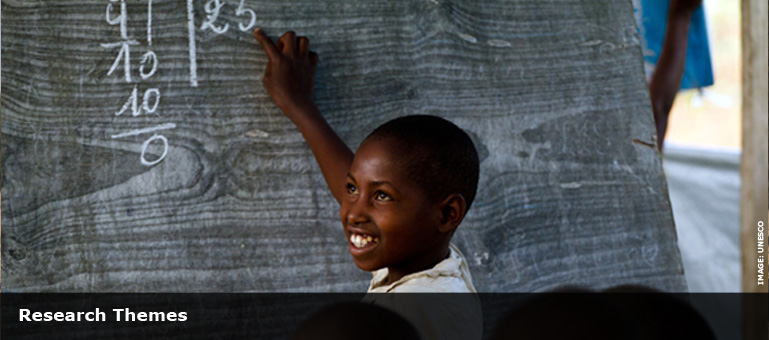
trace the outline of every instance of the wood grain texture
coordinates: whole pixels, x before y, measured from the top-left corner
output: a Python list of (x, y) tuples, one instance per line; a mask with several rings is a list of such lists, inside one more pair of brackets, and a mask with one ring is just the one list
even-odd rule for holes
[[(104, 21), (108, 1), (2, 1), (2, 289), (19, 291), (364, 291), (371, 275), (356, 268), (348, 255), (335, 203), (307, 146), (293, 125), (273, 105), (260, 81), (267, 59), (250, 35), (236, 28), (243, 19), (234, 14), (239, 1), (226, 1), (217, 23), (230, 23), (224, 34), (199, 29), (206, 17), (204, 1), (194, 1), (198, 87), (191, 86), (186, 2), (154, 0), (152, 49), (160, 62), (156, 75), (144, 81), (139, 77), (139, 60), (147, 50), (147, 1), (128, 1), (128, 34), (139, 43), (131, 46), (132, 82), (127, 84), (121, 70), (107, 76), (119, 50), (100, 45), (121, 40), (119, 29)], [(655, 144), (653, 123), (630, 1), (605, 0), (585, 1), (527, 0), (505, 1), (271, 1), (244, 1), (257, 15), (257, 25), (273, 36), (290, 29), (307, 36), (320, 57), (316, 88), (316, 102), (333, 128), (354, 149), (374, 127), (390, 119), (407, 114), (435, 114), (449, 119), (472, 134), (482, 158), (479, 195), (454, 240), (467, 257), (476, 286), (483, 291), (539, 291), (567, 284), (597, 288), (631, 282), (678, 292), (686, 289), (664, 177)], [(150, 135), (112, 139), (113, 135), (170, 122), (177, 128), (163, 131), (170, 147), (164, 161), (150, 167), (140, 164), (141, 145)], [(115, 116), (136, 85), (140, 92), (156, 86), (162, 95), (156, 114)], [(163, 152), (157, 141), (147, 151), (157, 157)]]
[(758, 245), (758, 223), (766, 224), (767, 210), (769, 206), (769, 181), (766, 176), (769, 171), (769, 146), (766, 141), (769, 134), (769, 66), (769, 54), (768, 49), (769, 30), (767, 26), (769, 5), (764, 1), (747, 0), (742, 3), (742, 136), (741, 171), (741, 193), (740, 206), (742, 281), (742, 292), (767, 292), (767, 283), (759, 286), (757, 278)]
[[(765, 263), (765, 256), (759, 253), (759, 240), (760, 224), (763, 228), (763, 241), (767, 234), (767, 209), (769, 205), (769, 181), (766, 176), (769, 171), (769, 146), (766, 141), (769, 134), (769, 57), (767, 38), (769, 40), (768, 15), (769, 6), (766, 1), (756, 0), (746, 0), (741, 3), (742, 21), (742, 130), (740, 220), (742, 279), (741, 286), (743, 292), (767, 294), (766, 267), (759, 273), (759, 259)], [(743, 339), (763, 339), (768, 332), (766, 303), (745, 299), (742, 308), (742, 329)], [(759, 283), (759, 274), (763, 274), (763, 282)], [(763, 245), (760, 251), (765, 252)]]

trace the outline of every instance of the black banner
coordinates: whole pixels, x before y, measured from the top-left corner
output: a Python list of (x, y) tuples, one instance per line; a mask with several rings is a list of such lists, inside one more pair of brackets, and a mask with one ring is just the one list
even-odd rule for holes
[[(502, 339), (717, 339), (721, 340), (744, 339), (744, 335), (757, 339), (767, 339), (767, 294), (675, 294), (653, 293), (589, 293), (575, 292), (514, 294), (510, 293), (454, 294), (370, 294), (272, 293), (117, 293), (113, 294), (79, 293), (4, 293), (0, 295), (2, 337), (16, 339), (188, 339), (192, 338), (251, 339), (385, 339), (395, 337), (402, 339)], [(760, 325), (743, 334), (743, 324)]]

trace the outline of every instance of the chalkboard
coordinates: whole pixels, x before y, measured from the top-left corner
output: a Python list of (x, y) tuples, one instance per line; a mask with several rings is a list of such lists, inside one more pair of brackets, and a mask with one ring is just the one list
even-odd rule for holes
[(317, 104), (330, 124), (353, 150), (375, 126), (395, 117), (412, 114), (439, 114), (471, 133), (481, 154), (481, 175), (477, 199), (453, 240), (466, 256), (479, 291), (540, 291), (566, 284), (598, 288), (625, 283), (642, 284), (670, 291), (687, 290), (656, 141), (631, 1), (457, 0), (373, 1), (125, 0), (2, 0), (2, 170), (2, 291), (365, 291), (371, 275), (353, 266), (338, 217), (338, 209), (302, 136), (272, 103), (260, 81), (267, 59), (250, 34), (256, 25), (275, 37), (290, 29), (307, 36), (320, 57), (315, 93)]

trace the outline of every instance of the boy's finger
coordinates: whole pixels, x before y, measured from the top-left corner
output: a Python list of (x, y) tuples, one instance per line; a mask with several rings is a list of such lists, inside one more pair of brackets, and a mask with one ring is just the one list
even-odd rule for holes
[(310, 51), (309, 54), (309, 58), (312, 71), (311, 74), (311, 84), (314, 84), (316, 76), (316, 73), (318, 61), (318, 57), (317, 53)]
[(310, 51), (309, 54), (310, 63), (314, 70), (317, 66), (318, 62), (318, 54), (314, 52)]
[(280, 41), (282, 42), (284, 47), (283, 52), (288, 53), (286, 54), (291, 54), (295, 51), (296, 47), (296, 36), (295, 32), (291, 31), (287, 31), (280, 37)]
[(306, 36), (301, 36), (297, 38), (298, 43), (298, 47), (299, 53), (303, 55), (307, 55), (309, 51), (309, 40)]
[(254, 36), (259, 43), (265, 51), (269, 59), (273, 60), (278, 58), (279, 54), (278, 50), (272, 40), (266, 34), (261, 28), (256, 28), (254, 32)]

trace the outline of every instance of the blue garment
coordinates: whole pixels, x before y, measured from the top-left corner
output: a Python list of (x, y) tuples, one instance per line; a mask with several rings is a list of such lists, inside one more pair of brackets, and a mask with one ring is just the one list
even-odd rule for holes
[[(702, 5), (692, 13), (692, 19), (688, 39), (686, 61), (680, 89), (693, 89), (713, 85), (714, 80), (708, 40), (707, 30), (703, 7)], [(648, 79), (653, 72), (662, 48), (668, 16), (669, 0), (633, 0), (634, 11), (642, 47), (645, 68)]]

